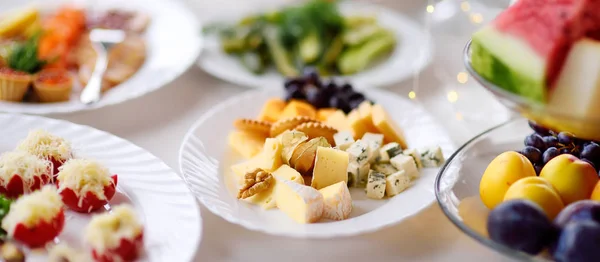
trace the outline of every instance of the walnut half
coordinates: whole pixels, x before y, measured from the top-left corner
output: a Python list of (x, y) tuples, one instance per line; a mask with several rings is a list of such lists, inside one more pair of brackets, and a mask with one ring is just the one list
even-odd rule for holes
[(244, 184), (239, 191), (237, 198), (240, 199), (244, 199), (252, 196), (266, 190), (273, 184), (274, 180), (272, 174), (259, 168), (245, 174), (244, 180)]

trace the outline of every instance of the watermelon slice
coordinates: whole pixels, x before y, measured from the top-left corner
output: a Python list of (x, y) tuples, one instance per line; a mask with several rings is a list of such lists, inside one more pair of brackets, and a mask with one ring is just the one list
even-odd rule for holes
[(600, 36), (600, 0), (519, 0), (498, 16), (492, 23), (473, 35), (472, 48), (472, 65), (477, 72), (490, 81), (501, 87), (530, 99), (543, 102), (547, 100), (548, 95), (560, 72), (573, 43), (587, 36), (593, 38)]

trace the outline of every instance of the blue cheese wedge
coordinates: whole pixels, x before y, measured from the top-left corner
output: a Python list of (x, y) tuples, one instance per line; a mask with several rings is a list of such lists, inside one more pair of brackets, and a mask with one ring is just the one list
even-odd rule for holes
[(370, 170), (368, 177), (368, 182), (365, 189), (367, 197), (374, 199), (381, 199), (385, 196), (386, 186), (386, 180), (385, 175), (376, 171), (372, 170)]
[(381, 147), (379, 151), (379, 157), (378, 161), (381, 162), (389, 161), (392, 158), (402, 153), (402, 149), (400, 145), (399, 144), (395, 142), (391, 142)]
[(419, 172), (415, 163), (415, 162), (411, 156), (401, 154), (394, 157), (390, 160), (390, 162), (395, 168), (399, 170), (403, 170), (411, 179), (415, 179), (419, 177)]
[(416, 149), (407, 149), (402, 152), (402, 154), (412, 157), (418, 169), (423, 168), (420, 156)]
[(361, 140), (359, 140), (355, 142), (345, 151), (349, 154), (349, 163), (355, 163), (359, 166), (361, 166), (368, 163), (369, 157), (369, 149), (368, 144)]
[(429, 147), (419, 150), (421, 161), (425, 167), (437, 167), (441, 166), (444, 162), (445, 160), (441, 149), (438, 145), (433, 147)]
[(350, 187), (363, 188), (367, 185), (368, 176), (371, 165), (368, 163), (364, 165), (360, 166), (354, 163), (348, 165), (348, 186)]
[(351, 132), (349, 131), (340, 131), (334, 135), (334, 141), (337, 149), (344, 150), (344, 151), (350, 147), (355, 141)]
[(392, 197), (402, 192), (411, 186), (411, 179), (404, 170), (402, 170), (386, 177), (386, 194), (388, 197)]
[(366, 132), (363, 136), (361, 140), (365, 142), (366, 142), (369, 147), (369, 162), (375, 162), (376, 160), (379, 156), (379, 150), (382, 146), (383, 144), (384, 136), (381, 134), (370, 133)]
[(376, 171), (382, 173), (387, 176), (397, 172), (398, 171), (394, 166), (389, 163), (379, 163), (372, 165), (371, 168)]

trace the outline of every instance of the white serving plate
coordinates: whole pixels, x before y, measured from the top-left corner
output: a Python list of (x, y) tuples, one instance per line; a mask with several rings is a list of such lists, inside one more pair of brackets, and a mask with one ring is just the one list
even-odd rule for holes
[(172, 81), (193, 64), (201, 51), (203, 42), (200, 34), (201, 26), (192, 12), (180, 1), (158, 0), (104, 0), (100, 1), (88, 0), (56, 0), (52, 1), (10, 0), (1, 0), (0, 5), (1, 12), (24, 7), (28, 5), (39, 6), (41, 10), (54, 10), (63, 4), (70, 3), (88, 8), (92, 10), (104, 10), (114, 8), (143, 12), (151, 16), (151, 21), (146, 31), (145, 36), (147, 47), (147, 55), (146, 60), (142, 67), (129, 79), (105, 93), (99, 102), (89, 106), (79, 102), (79, 91), (73, 92), (70, 101), (66, 102), (42, 104), (40, 103), (21, 103), (0, 101), (0, 112), (35, 114), (68, 113), (72, 112), (95, 109), (124, 102), (156, 90)]
[[(357, 74), (343, 77), (337, 76), (355, 84), (359, 87), (371, 87), (384, 86), (400, 82), (418, 73), (430, 63), (432, 57), (433, 47), (428, 33), (416, 23), (403, 15), (386, 8), (369, 3), (348, 1), (340, 2), (340, 10), (343, 15), (376, 15), (380, 25), (393, 31), (398, 41), (395, 51), (386, 59), (366, 70)], [(199, 59), (198, 65), (207, 72), (223, 80), (239, 85), (253, 88), (266, 89), (280, 87), (284, 81), (284, 77), (273, 68), (261, 75), (256, 75), (245, 68), (238, 59), (223, 52), (217, 36), (211, 35), (206, 38), (205, 49)], [(226, 16), (220, 22), (233, 24), (243, 17), (239, 15), (231, 16)], [(263, 7), (258, 10), (248, 10), (247, 15), (268, 11)]]
[[(228, 134), (233, 128), (232, 122), (238, 118), (255, 118), (266, 100), (276, 96), (281, 97), (282, 92), (270, 91), (250, 91), (223, 102), (205, 114), (191, 127), (183, 141), (179, 157), (181, 173), (192, 192), (213, 213), (232, 223), (240, 225), (248, 229), (275, 235), (304, 238), (327, 238), (353, 235), (373, 231), (399, 222), (417, 213), (435, 200), (433, 189), (434, 180), (439, 168), (421, 169), (421, 176), (411, 188), (393, 198), (382, 200), (368, 199), (362, 189), (351, 189), (354, 207), (349, 219), (337, 222), (323, 222), (305, 225), (297, 224), (278, 209), (268, 210), (237, 200), (229, 178), (232, 174), (229, 166), (241, 160), (229, 147), (227, 141)], [(404, 129), (410, 146), (418, 148), (423, 146), (440, 145), (446, 158), (456, 149), (448, 135), (421, 106), (387, 91), (373, 89), (365, 92), (367, 98), (382, 105), (390, 114), (395, 122)]]
[[(40, 117), (8, 114), (0, 114), (0, 152), (12, 151), (19, 142), (27, 136), (30, 129), (42, 128), (71, 142), (76, 156), (96, 159), (106, 166), (113, 173), (118, 175), (117, 192), (109, 204), (113, 205), (124, 203), (132, 205), (144, 226), (144, 251), (141, 261), (191, 261), (196, 253), (202, 233), (202, 224), (199, 209), (193, 196), (176, 173), (160, 160), (145, 150), (125, 140), (105, 132), (88, 127), (67, 122)], [(92, 216), (66, 210), (65, 230), (58, 237), (59, 242), (66, 242), (72, 247), (83, 248), (83, 230)], [(27, 261), (47, 261), (47, 254), (42, 250), (35, 250), (26, 254)]]

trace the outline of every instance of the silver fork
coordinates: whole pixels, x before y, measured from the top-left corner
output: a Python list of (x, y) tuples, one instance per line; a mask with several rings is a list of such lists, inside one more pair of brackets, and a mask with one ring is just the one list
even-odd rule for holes
[(93, 29), (90, 33), (89, 37), (92, 45), (97, 55), (95, 66), (90, 78), (83, 90), (80, 97), (80, 101), (85, 104), (91, 104), (99, 101), (101, 96), (103, 77), (108, 65), (108, 51), (112, 46), (121, 42), (125, 39), (125, 32), (121, 30), (103, 29)]

